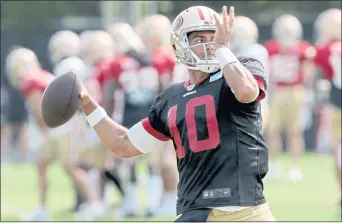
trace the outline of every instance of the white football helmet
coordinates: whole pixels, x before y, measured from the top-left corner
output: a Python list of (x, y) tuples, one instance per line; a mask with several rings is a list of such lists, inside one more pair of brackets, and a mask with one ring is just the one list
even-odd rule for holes
[(301, 22), (294, 16), (290, 14), (284, 14), (276, 19), (273, 24), (272, 27), (272, 34), (274, 39), (279, 41), (281, 44), (285, 46), (285, 47), (290, 46), (301, 40), (302, 40), (303, 34), (303, 30)]
[(5, 62), (6, 72), (8, 79), (10, 83), (13, 87), (18, 88), (20, 79), (25, 73), (30, 72), (37, 69), (40, 69), (40, 65), (37, 57), (35, 53), (31, 50), (27, 48), (19, 47), (21, 48), (16, 48), (11, 51), (8, 55)]
[[(219, 68), (219, 64), (218, 60), (214, 59), (208, 59), (206, 52), (206, 46), (213, 44), (212, 42), (202, 43), (191, 46), (189, 44), (188, 36), (191, 32), (198, 31), (216, 31), (216, 22), (214, 16), (215, 14), (218, 15), (215, 11), (207, 7), (203, 6), (195, 6), (187, 9), (181, 12), (175, 19), (172, 24), (171, 37), (171, 43), (178, 62), (183, 64), (189, 69), (196, 70), (200, 70), (204, 72), (209, 73), (216, 72)], [(192, 49), (193, 47), (197, 47), (202, 44), (205, 55), (204, 59), (199, 58), (199, 56), (194, 53)]]
[(110, 35), (116, 44), (116, 52), (119, 54), (124, 54), (129, 51), (132, 50), (141, 51), (139, 52), (144, 51), (145, 48), (143, 43), (141, 39), (138, 35), (128, 23), (122, 22), (118, 22), (110, 25), (109, 26), (107, 30)]
[(138, 23), (135, 29), (137, 33), (148, 48), (151, 48), (148, 50), (152, 51), (157, 47), (161, 45), (165, 45), (170, 46), (171, 21), (165, 16), (160, 14), (155, 14), (146, 17)]
[(110, 35), (106, 31), (100, 30), (96, 30), (92, 31), (86, 31), (81, 37), (81, 56), (87, 63), (91, 65), (95, 65), (103, 60), (110, 59), (114, 57), (114, 53), (113, 49), (115, 49), (115, 44), (112, 39)]
[(258, 28), (255, 22), (251, 19), (247, 17), (243, 16), (237, 16), (235, 17), (234, 28), (230, 42), (230, 46), (233, 51), (238, 48), (241, 47), (258, 42), (259, 33), (258, 32)]
[(314, 30), (315, 42), (318, 43), (324, 43), (333, 39), (341, 39), (341, 9), (333, 8), (326, 10), (319, 14), (314, 24)]
[(78, 35), (75, 33), (69, 30), (61, 30), (52, 35), (52, 36), (49, 41), (48, 46), (48, 50), (50, 57), (51, 62), (55, 65), (57, 63), (61, 60), (66, 57), (74, 56), (78, 56), (79, 52), (80, 43), (80, 39)]
[(80, 38), (80, 57), (83, 58), (90, 53), (91, 53), (91, 50), (92, 34), (95, 31), (91, 30), (86, 30), (82, 32), (81, 32), (79, 36)]

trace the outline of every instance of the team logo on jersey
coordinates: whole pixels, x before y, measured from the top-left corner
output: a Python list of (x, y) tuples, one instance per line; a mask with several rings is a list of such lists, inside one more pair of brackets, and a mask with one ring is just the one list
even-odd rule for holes
[(215, 81), (219, 79), (223, 76), (222, 71), (219, 71), (219, 72), (215, 74), (210, 77), (209, 82), (211, 82)]
[(183, 23), (183, 17), (181, 16), (179, 16), (174, 23), (172, 29), (173, 27), (173, 31), (177, 31), (181, 26)]
[(193, 85), (189, 85), (187, 88), (187, 91), (190, 91), (194, 89), (195, 85), (196, 84), (191, 84)]

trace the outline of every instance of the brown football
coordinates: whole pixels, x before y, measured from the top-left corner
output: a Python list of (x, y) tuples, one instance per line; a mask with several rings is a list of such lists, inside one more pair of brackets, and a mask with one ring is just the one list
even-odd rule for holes
[(52, 128), (60, 126), (70, 120), (79, 109), (80, 101), (79, 95), (82, 89), (82, 85), (80, 81), (72, 71), (57, 77), (48, 85), (43, 94), (41, 106), (42, 116), (45, 123), (48, 127)]

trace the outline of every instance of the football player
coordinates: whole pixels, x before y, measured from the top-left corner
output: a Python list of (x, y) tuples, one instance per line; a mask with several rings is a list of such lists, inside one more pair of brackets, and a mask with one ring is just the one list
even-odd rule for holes
[(107, 148), (117, 156), (123, 158), (135, 157), (153, 151), (164, 149), (169, 146), (174, 147), (177, 155), (177, 165), (180, 179), (178, 186), (177, 214), (182, 214), (176, 221), (195, 221), (199, 222), (214, 221), (275, 221), (264, 196), (262, 179), (267, 174), (268, 158), (268, 150), (261, 133), (262, 123), (260, 111), (260, 101), (265, 97), (267, 86), (264, 68), (259, 60), (248, 55), (237, 59), (228, 47), (234, 23), (234, 8), (230, 7), (229, 16), (225, 5), (222, 9), (222, 20), (214, 10), (203, 6), (195, 6), (182, 11), (173, 22), (171, 35), (172, 43), (177, 59), (188, 68), (190, 78), (187, 82), (173, 85), (162, 93), (155, 101), (150, 110), (148, 117), (128, 129), (110, 119), (105, 112), (84, 88), (80, 95), (82, 108), (88, 121)]
[[(315, 22), (314, 28), (316, 36), (317, 49), (317, 53), (315, 58), (315, 62), (317, 66), (317, 74), (318, 78), (329, 80), (331, 87), (329, 98), (329, 104), (324, 109), (323, 118), (331, 121), (330, 125), (332, 129), (331, 145), (333, 149), (333, 154), (337, 178), (340, 188), (341, 186), (341, 92), (342, 85), (341, 82), (341, 9), (329, 9), (322, 12), (318, 17)], [(339, 200), (339, 204), (341, 204), (341, 200)]]
[[(61, 160), (64, 168), (71, 177), (75, 180), (75, 170), (70, 164), (72, 161), (68, 155), (69, 143), (69, 139), (66, 134), (70, 129), (73, 123), (68, 123), (62, 128), (58, 128), (50, 130), (46, 127), (42, 118), (40, 108), (40, 102), (44, 91), (48, 84), (53, 80), (54, 76), (41, 68), (37, 58), (34, 52), (26, 48), (23, 47), (12, 50), (6, 59), (6, 68), (13, 81), (20, 90), (28, 102), (30, 114), (33, 116), (36, 123), (44, 136), (44, 147), (39, 154), (37, 164), (38, 162), (40, 203), (39, 208), (32, 213), (24, 215), (23, 220), (48, 220), (50, 217), (46, 206), (47, 202), (47, 188), (48, 184), (47, 177), (47, 166), (53, 160), (57, 158)], [(62, 153), (60, 148), (64, 149)]]
[(303, 130), (302, 121), (299, 115), (304, 105), (305, 95), (306, 90), (304, 86), (305, 78), (312, 74), (312, 60), (315, 55), (315, 48), (309, 43), (302, 40), (302, 26), (299, 20), (294, 15), (286, 14), (277, 18), (272, 26), (272, 30), (273, 40), (266, 41), (265, 46), (269, 53), (270, 61), (270, 82), (274, 88), (272, 94), (269, 99), (269, 119), (267, 129), (267, 138), (270, 149), (271, 166), (270, 170), (269, 177), (273, 178), (278, 176), (279, 168), (276, 163), (277, 155), (281, 148), (280, 142), (281, 130), (284, 129), (288, 140), (287, 146), (292, 158), (292, 163), (288, 173), (289, 180), (298, 181), (302, 179), (303, 175), (299, 165), (299, 157), (304, 148)]
[[(50, 57), (50, 59), (54, 67), (54, 73), (57, 77), (71, 71), (75, 73), (81, 81), (86, 81), (88, 74), (84, 62), (79, 57), (81, 44), (80, 37), (75, 33), (69, 30), (62, 30), (55, 33), (50, 39), (48, 46), (48, 50)], [(101, 215), (102, 213), (102, 208), (92, 190), (91, 186), (88, 182), (88, 177), (86, 172), (87, 168), (77, 168), (77, 179), (83, 183), (79, 184), (83, 187), (81, 190), (86, 202), (82, 205), (82, 209), (88, 208), (87, 212), (88, 220), (90, 220)], [(75, 114), (74, 129), (69, 132), (71, 140), (71, 146), (75, 149), (84, 151), (84, 146), (88, 146), (90, 144), (83, 144), (84, 140), (80, 134), (82, 127), (85, 123), (80, 113)], [(77, 159), (76, 166), (83, 167), (81, 164), (82, 160)], [(80, 210), (79, 214), (81, 215), (82, 211)]]
[[(80, 41), (79, 36), (75, 33), (71, 31), (67, 30), (60, 30), (53, 35), (50, 39), (48, 45), (48, 52), (51, 62), (53, 66), (53, 71), (54, 75), (58, 76), (66, 73), (70, 71), (76, 73), (78, 77), (82, 80), (86, 77), (83, 76), (86, 74), (85, 70), (85, 66), (82, 60), (78, 57), (80, 46)], [(76, 210), (78, 209), (81, 203), (83, 203), (81, 194), (75, 185), (77, 195), (75, 209)], [(84, 175), (80, 171), (80, 178), (85, 180)], [(70, 134), (74, 133), (74, 131), (70, 131)], [(89, 189), (86, 189), (87, 193), (89, 193)], [(76, 142), (76, 144), (80, 144), (80, 142)]]
[[(152, 65), (149, 56), (145, 51), (145, 47), (141, 39), (129, 24), (120, 22), (112, 24), (108, 27), (108, 31), (111, 35), (117, 45), (117, 57), (111, 62), (109, 76), (107, 76), (106, 84), (105, 88), (106, 92), (106, 106), (108, 112), (113, 113), (112, 109), (115, 102), (113, 93), (119, 89), (124, 93), (124, 104), (122, 125), (129, 128), (137, 122), (148, 115), (149, 109), (153, 103), (159, 92), (159, 76), (157, 71)], [(135, 160), (130, 160), (124, 164), (129, 165), (130, 173), (123, 203), (121, 214), (125, 216), (134, 216), (138, 215), (137, 189), (138, 185), (136, 173), (136, 165)], [(162, 187), (160, 177), (156, 176), (152, 172), (150, 167), (148, 183), (148, 205), (159, 205)]]
[[(169, 87), (173, 78), (175, 63), (174, 55), (171, 48), (169, 34), (171, 30), (171, 21), (166, 16), (158, 14), (145, 17), (137, 26), (136, 29), (138, 34), (142, 39), (151, 58), (151, 65), (158, 71), (160, 84), (159, 91), (160, 92)], [(149, 208), (148, 215), (169, 216), (175, 216), (174, 210), (169, 208), (171, 206), (175, 206), (177, 195), (176, 190), (178, 178), (177, 173), (176, 162), (172, 162), (175, 158), (175, 154), (173, 150), (154, 153), (149, 156), (152, 158), (150, 166), (150, 175), (154, 178), (161, 176), (163, 180), (164, 193), (159, 199), (153, 188), (157, 186), (150, 186), (151, 193), (154, 199), (161, 200), (161, 202), (151, 201), (148, 202)], [(187, 77), (185, 72), (178, 70), (177, 76), (181, 75), (184, 79)]]
[[(27, 109), (25, 105), (25, 99), (22, 95), (18, 90), (17, 82), (15, 81), (7, 71), (7, 80), (9, 81), (9, 85), (4, 88), (2, 86), (2, 93), (4, 89), (6, 91), (0, 96), (5, 98), (0, 102), (6, 104), (5, 108), (1, 114), (2, 119), (1, 126), (1, 157), (6, 159), (9, 151), (13, 149), (14, 144), (13, 140), (13, 136), (17, 133), (18, 137), (18, 144), (21, 152), (18, 158), (23, 162), (27, 161), (28, 156), (29, 143), (28, 145), (29, 130), (30, 124), (27, 122), (30, 122)], [(13, 46), (10, 51), (16, 48), (20, 48), (20, 46)]]
[[(81, 57), (87, 65), (89, 70), (87, 79), (84, 82), (84, 84), (90, 92), (96, 96), (102, 105), (104, 102), (104, 77), (109, 67), (111, 60), (114, 56), (115, 43), (112, 41), (111, 37), (107, 32), (100, 30), (95, 30), (89, 31), (90, 30), (81, 33)], [(95, 131), (88, 125), (87, 125), (83, 133), (85, 142), (82, 154), (82, 160), (87, 160), (88, 163), (93, 165), (100, 173), (99, 192), (99, 199), (100, 199), (105, 210), (107, 207), (107, 203), (105, 199), (105, 189), (106, 177), (108, 169), (105, 164), (112, 158), (103, 146), (96, 135)], [(83, 216), (87, 216), (88, 208), (84, 208), (81, 212)], [(119, 190), (122, 190), (120, 182), (116, 181)], [(86, 120), (82, 121), (86, 124)]]
[[(267, 49), (262, 45), (258, 43), (259, 34), (257, 26), (253, 20), (245, 16), (237, 16), (235, 19), (234, 29), (232, 35), (230, 43), (231, 50), (235, 53), (236, 56), (245, 55), (247, 51), (251, 54), (256, 54), (261, 61), (267, 74), (268, 77), (269, 63), (269, 57)], [(261, 111), (263, 119), (263, 126), (262, 131), (264, 132), (267, 125), (268, 108), (267, 97), (265, 97), (261, 102)]]
[(136, 31), (141, 38), (146, 47), (146, 51), (151, 58), (153, 66), (157, 69), (160, 76), (161, 86), (162, 90), (166, 88), (171, 84), (172, 76), (172, 72), (175, 64), (175, 60), (173, 54), (172, 49), (170, 46), (170, 38), (168, 34), (171, 29), (171, 22), (166, 16), (158, 14), (154, 14), (146, 17), (136, 26)]
[[(29, 105), (29, 113), (33, 116), (36, 123), (41, 129), (44, 136), (44, 141), (48, 143), (49, 139), (48, 130), (43, 121), (40, 110), (40, 102), (44, 89), (53, 78), (53, 75), (41, 69), (37, 58), (34, 52), (26, 48), (20, 47), (19, 48), (13, 49), (6, 58), (6, 70), (13, 85), (17, 87), (27, 100)], [(39, 182), (40, 188), (40, 207), (33, 213), (22, 217), (26, 220), (48, 220), (50, 217), (46, 207), (47, 189), (47, 182), (45, 165), (41, 161), (42, 152), (41, 155), (38, 159)], [(49, 148), (44, 145), (43, 152), (48, 155), (45, 151)], [(52, 150), (51, 152), (56, 152)]]

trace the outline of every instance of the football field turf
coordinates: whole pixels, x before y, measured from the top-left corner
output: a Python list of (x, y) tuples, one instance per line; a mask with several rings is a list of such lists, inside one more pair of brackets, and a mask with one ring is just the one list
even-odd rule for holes
[[(339, 189), (335, 180), (334, 175), (333, 163), (330, 156), (321, 156), (314, 154), (305, 154), (301, 160), (301, 166), (304, 172), (304, 180), (298, 183), (293, 183), (287, 180), (286, 170), (290, 163), (288, 156), (282, 156), (280, 164), (281, 170), (281, 177), (277, 180), (265, 182), (265, 193), (273, 213), (277, 220), (284, 221), (341, 221), (341, 210), (336, 204)], [(1, 220), (19, 220), (18, 217), (25, 211), (29, 211), (34, 209), (38, 203), (38, 194), (35, 167), (31, 164), (23, 165), (9, 165), (1, 169)], [(49, 200), (48, 205), (52, 212), (54, 220), (61, 221), (70, 221), (74, 220), (73, 215), (69, 210), (73, 207), (74, 197), (71, 186), (71, 181), (57, 164), (55, 164), (49, 168)], [(163, 220), (172, 222), (175, 218), (132, 218), (127, 220), (153, 221)], [(118, 202), (118, 197), (115, 192), (113, 196), (113, 202)], [(144, 189), (142, 187), (140, 200), (143, 200)], [(101, 220), (116, 220), (109, 217)], [(145, 173), (144, 168), (141, 168), (140, 172)]]

